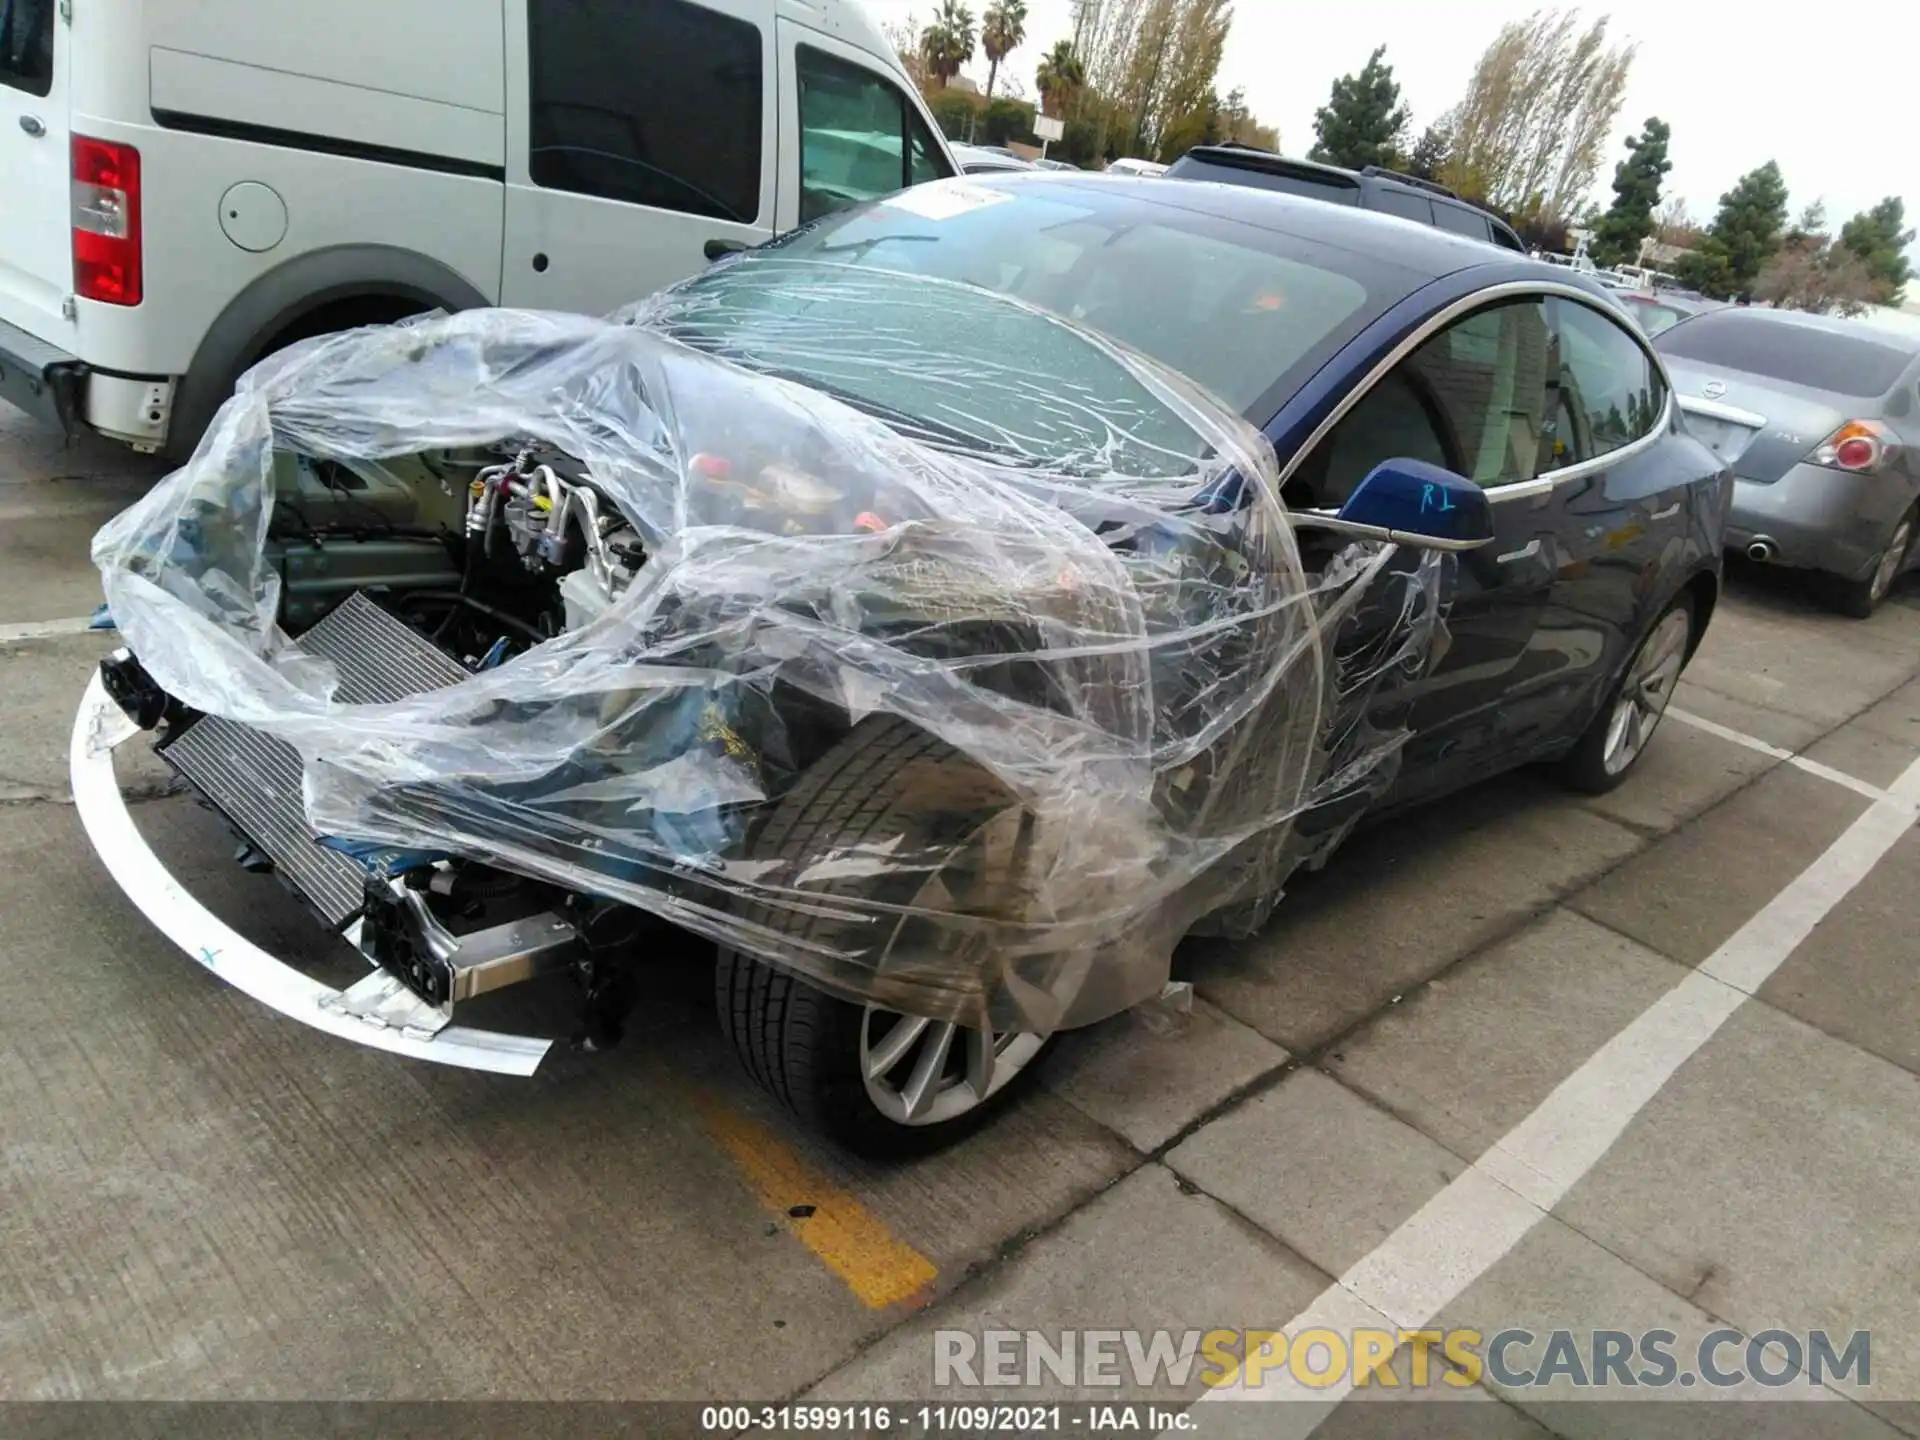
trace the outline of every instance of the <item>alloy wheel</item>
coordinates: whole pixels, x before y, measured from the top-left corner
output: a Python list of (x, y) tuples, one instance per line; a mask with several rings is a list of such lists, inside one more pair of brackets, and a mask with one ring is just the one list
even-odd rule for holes
[(1882, 555), (1871, 581), (1870, 596), (1875, 604), (1885, 598), (1905, 559), (1912, 535), (1912, 519), (1903, 519), (1897, 527), (1886, 551)]
[(919, 1126), (951, 1122), (977, 1108), (1011, 1081), (1039, 1054), (1047, 1038), (1037, 1033), (984, 1031), (890, 1011), (868, 1004), (861, 1019), (859, 1064), (867, 1093), (876, 1108), (897, 1124)]
[(1672, 697), (1672, 691), (1683, 667), (1690, 624), (1686, 611), (1679, 607), (1667, 613), (1642, 645), (1625, 675), (1609, 724), (1602, 760), (1608, 775), (1619, 775), (1636, 761), (1657, 728)]

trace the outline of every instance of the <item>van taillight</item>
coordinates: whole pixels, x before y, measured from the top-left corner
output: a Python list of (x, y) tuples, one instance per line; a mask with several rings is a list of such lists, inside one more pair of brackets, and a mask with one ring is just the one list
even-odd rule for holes
[(131, 146), (74, 135), (71, 144), (71, 212), (74, 285), (79, 297), (103, 303), (130, 306), (141, 304), (143, 291), (139, 153)]

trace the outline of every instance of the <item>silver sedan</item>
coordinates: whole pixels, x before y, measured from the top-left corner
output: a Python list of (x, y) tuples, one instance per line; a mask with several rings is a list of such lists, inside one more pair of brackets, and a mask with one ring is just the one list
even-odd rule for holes
[(1726, 543), (1756, 561), (1810, 569), (1830, 576), (1836, 605), (1846, 614), (1864, 618), (1880, 606), (1898, 575), (1916, 559), (1915, 535), (1920, 523), (1920, 339), (1875, 328), (1866, 322), (1731, 306), (1694, 316), (1662, 332), (1654, 342), (1665, 357), (1690, 428), (1732, 467), (1736, 480)]

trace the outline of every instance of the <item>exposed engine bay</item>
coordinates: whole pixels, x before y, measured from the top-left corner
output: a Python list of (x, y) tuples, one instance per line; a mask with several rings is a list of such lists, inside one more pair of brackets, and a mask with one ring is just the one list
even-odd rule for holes
[[(338, 699), (357, 704), (389, 703), (458, 682), (603, 615), (646, 561), (640, 537), (563, 456), (529, 447), (511, 454), (438, 452), (354, 466), (282, 452), (276, 455), (274, 521), (264, 553), (281, 581), (281, 624), (307, 653), (335, 667)], [(109, 687), (135, 717), (165, 725), (157, 750), (233, 827), (243, 867), (280, 878), (330, 928), (348, 933), (378, 970), (363, 993), (342, 997), (348, 1011), (370, 1021), (430, 1029), (449, 1020), (454, 1004), (542, 973), (564, 970), (581, 981), (584, 997), (579, 1039), (601, 1047), (617, 1039), (632, 993), (629, 950), (647, 918), (639, 912), (451, 854), (313, 837), (300, 810), (300, 758), (293, 748), (223, 717), (192, 714), (161, 699), (130, 658), (106, 663)]]

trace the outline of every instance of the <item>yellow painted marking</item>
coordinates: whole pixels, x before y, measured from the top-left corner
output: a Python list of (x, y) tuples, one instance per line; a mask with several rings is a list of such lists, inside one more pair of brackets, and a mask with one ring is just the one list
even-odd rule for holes
[[(701, 1105), (706, 1126), (723, 1150), (737, 1163), (768, 1209), (778, 1215), (803, 1244), (845, 1283), (862, 1304), (878, 1309), (911, 1299), (937, 1279), (937, 1268), (916, 1250), (896, 1239), (859, 1201), (813, 1169), (782, 1138), (753, 1121), (712, 1102)], [(794, 1206), (812, 1206), (812, 1213), (798, 1219), (789, 1213)]]

